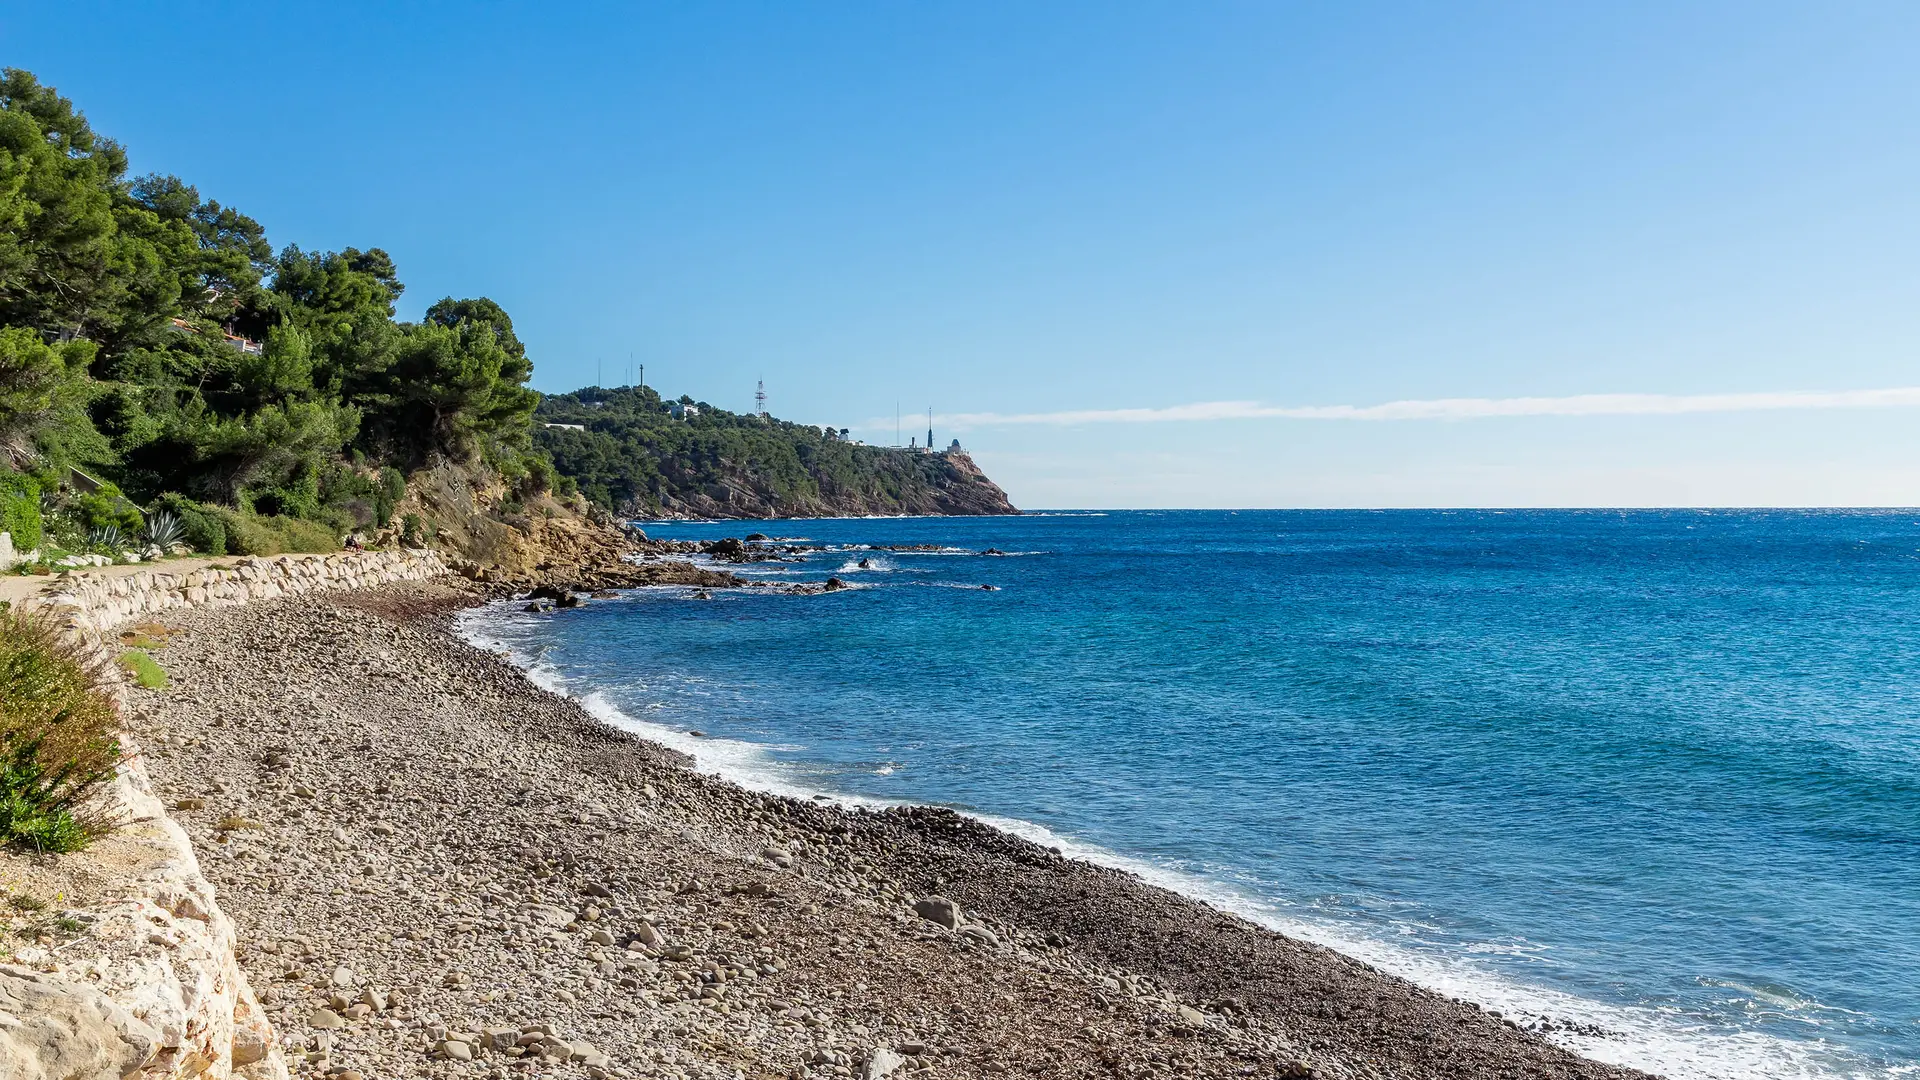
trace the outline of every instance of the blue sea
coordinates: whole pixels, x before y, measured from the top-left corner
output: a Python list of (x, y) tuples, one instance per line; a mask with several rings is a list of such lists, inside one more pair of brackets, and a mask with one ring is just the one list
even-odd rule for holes
[[(749, 565), (747, 574), (794, 581), (839, 576), (858, 588), (819, 596), (656, 588), (544, 617), (501, 604), (466, 616), (471, 637), (510, 649), (538, 680), (581, 698), (597, 715), (694, 754), (702, 767), (763, 788), (867, 803), (939, 803), (1149, 878), (1527, 1023), (1575, 1024), (1551, 1037), (1586, 1055), (1679, 1078), (1882, 1077), (1920, 1074), (1920, 511), (1213, 511), (1038, 514), (1004, 519), (885, 519), (659, 524), (654, 536), (705, 540), (749, 531), (824, 546), (801, 563)], [(899, 544), (938, 544), (934, 553), (869, 550)]]

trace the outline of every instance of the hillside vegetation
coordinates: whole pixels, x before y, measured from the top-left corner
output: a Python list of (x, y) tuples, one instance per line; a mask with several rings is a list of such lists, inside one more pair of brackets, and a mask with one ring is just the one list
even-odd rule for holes
[(292, 245), (274, 252), (260, 223), (172, 176), (128, 176), (127, 152), (93, 129), (73, 104), (23, 70), (0, 72), (0, 466), (0, 512), (29, 546), (43, 533), (53, 546), (79, 549), (142, 527), (140, 508), (165, 508), (199, 547), (336, 547), (345, 531), (383, 526), (404, 493), (403, 474), (440, 461), (470, 462), (533, 495), (551, 485), (551, 471), (529, 443), (529, 420), (539, 396), (525, 385), (533, 369), (505, 311), (486, 298), (440, 300), (417, 322), (397, 321), (394, 306), (404, 289), (391, 258), (379, 248), (309, 252)]
[(818, 428), (755, 415), (734, 413), (682, 398), (679, 418), (652, 388), (590, 389), (544, 398), (536, 413), (536, 444), (552, 457), (556, 470), (598, 506), (629, 516), (775, 517), (905, 514), (1000, 514), (1016, 512), (1000, 489), (981, 473), (964, 452), (923, 453), (855, 444)]
[(505, 309), (487, 297), (440, 298), (415, 322), (396, 317), (404, 287), (392, 258), (378, 247), (317, 251), (271, 246), (261, 223), (171, 175), (130, 176), (126, 149), (93, 129), (72, 103), (24, 70), (0, 69), (0, 527), (17, 551), (124, 558), (132, 551), (188, 547), (219, 554), (335, 549), (350, 532), (418, 543), (435, 537), (503, 558), (544, 523), (593, 515), (574, 479), (604, 508), (755, 515), (771, 512), (988, 512), (1005, 501), (963, 458), (915, 457), (831, 443), (813, 429), (713, 411), (676, 426), (652, 392), (601, 395), (604, 409), (589, 416), (582, 393), (550, 400), (542, 415), (591, 424), (590, 433), (551, 434), (533, 418), (541, 396), (527, 385), (534, 366)]

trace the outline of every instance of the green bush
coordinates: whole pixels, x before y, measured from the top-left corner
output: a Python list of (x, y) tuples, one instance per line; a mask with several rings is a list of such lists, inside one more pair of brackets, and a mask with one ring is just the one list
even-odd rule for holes
[(24, 843), (41, 851), (77, 851), (112, 824), (89, 806), (89, 797), (111, 778), (119, 759), (115, 705), (103, 688), (102, 671), (87, 660), (74, 643), (43, 622), (8, 610), (0, 610), (0, 842)]
[(12, 472), (0, 471), (0, 532), (10, 533), (15, 550), (22, 553), (39, 548), (43, 539), (43, 530), (40, 506), (40, 485), (31, 477)]
[(312, 470), (302, 468), (284, 483), (254, 494), (253, 507), (258, 513), (273, 516), (316, 518), (321, 506), (319, 476)]
[(227, 532), (224, 514), (221, 510), (204, 505), (177, 493), (170, 493), (157, 500), (151, 510), (171, 513), (181, 522), (184, 542), (198, 552), (216, 556), (227, 554)]
[(399, 470), (391, 466), (381, 468), (376, 487), (374, 509), (375, 525), (383, 529), (389, 524), (394, 509), (406, 494), (406, 479)]
[(322, 523), (287, 517), (226, 512), (227, 549), (231, 554), (259, 556), (296, 552), (301, 553), (325, 553), (340, 550), (343, 537), (331, 527)]
[(125, 537), (139, 534), (143, 520), (139, 509), (125, 497), (118, 487), (110, 483), (104, 483), (95, 491), (77, 495), (72, 501), (72, 508), (81, 532), (90, 532), (111, 527)]
[(524, 460), (525, 475), (517, 479), (514, 485), (515, 492), (523, 500), (547, 493), (553, 489), (555, 482), (554, 466), (550, 458), (543, 454), (528, 454)]

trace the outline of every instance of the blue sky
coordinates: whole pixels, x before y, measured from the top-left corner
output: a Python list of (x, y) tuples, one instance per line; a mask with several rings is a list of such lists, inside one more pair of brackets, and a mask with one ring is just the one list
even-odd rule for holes
[[(764, 377), (775, 413), (892, 442), (894, 410), (940, 412), (940, 441), (958, 435), (1022, 506), (1867, 505), (1920, 504), (1920, 398), (1890, 394), (1803, 398), (1764, 395), (1920, 387), (1920, 8), (1909, 4), (734, 3), (630, 5), (110, 5), (67, 2), (0, 9), (0, 63), (33, 69), (129, 146), (136, 171), (173, 172), (263, 221), (276, 245), (386, 247), (400, 264), (410, 316), (443, 295), (488, 295), (506, 306), (535, 356), (540, 389), (624, 382), (630, 353), (655, 387), (744, 410)], [(1553, 398), (1652, 395), (1597, 405), (1373, 407), (1403, 401)]]

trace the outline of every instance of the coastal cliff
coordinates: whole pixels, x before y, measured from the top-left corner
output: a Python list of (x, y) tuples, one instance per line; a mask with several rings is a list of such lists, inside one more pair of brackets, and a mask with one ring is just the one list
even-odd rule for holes
[(650, 388), (592, 388), (545, 398), (536, 413), (536, 444), (551, 456), (557, 473), (577, 485), (581, 494), (607, 511), (637, 517), (707, 517), (742, 518), (903, 515), (998, 515), (1019, 513), (1002, 490), (957, 446), (941, 452), (862, 445), (826, 429), (755, 415), (738, 414), (689, 400), (666, 401)]

